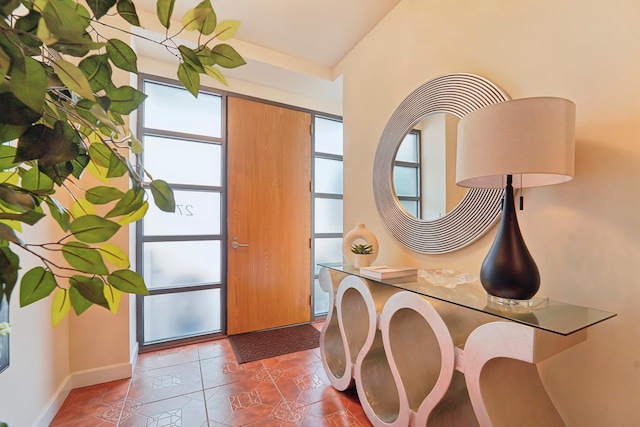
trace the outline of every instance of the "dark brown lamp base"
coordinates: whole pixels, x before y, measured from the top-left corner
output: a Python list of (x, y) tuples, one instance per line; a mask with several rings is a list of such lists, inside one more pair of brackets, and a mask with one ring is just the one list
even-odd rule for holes
[(503, 211), (497, 234), (492, 246), (481, 267), (480, 278), (483, 287), (491, 295), (502, 298), (518, 300), (528, 300), (536, 294), (540, 285), (540, 277), (538, 269), (522, 237), (518, 224), (515, 208), (512, 181), (512, 176), (508, 174), (503, 205)]

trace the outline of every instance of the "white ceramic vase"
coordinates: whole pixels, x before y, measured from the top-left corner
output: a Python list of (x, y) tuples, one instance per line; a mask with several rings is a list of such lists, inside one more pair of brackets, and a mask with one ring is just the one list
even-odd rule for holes
[[(370, 230), (366, 229), (365, 224), (359, 222), (355, 227), (344, 235), (343, 242), (343, 256), (348, 263), (352, 264), (356, 267), (362, 267), (369, 266), (374, 262), (378, 255), (378, 250), (379, 248), (377, 238)], [(350, 250), (354, 243), (361, 243), (364, 242), (372, 247), (372, 254), (355, 254)]]

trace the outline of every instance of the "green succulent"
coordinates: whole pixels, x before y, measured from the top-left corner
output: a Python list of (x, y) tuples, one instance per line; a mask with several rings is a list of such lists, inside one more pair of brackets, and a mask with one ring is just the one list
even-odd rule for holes
[(373, 253), (372, 246), (373, 245), (367, 244), (353, 244), (351, 248), (352, 253), (357, 254), (371, 254)]

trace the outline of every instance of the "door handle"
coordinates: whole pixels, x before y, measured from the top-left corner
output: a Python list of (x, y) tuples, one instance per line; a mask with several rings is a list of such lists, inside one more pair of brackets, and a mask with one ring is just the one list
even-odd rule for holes
[(234, 236), (233, 239), (231, 246), (234, 249), (236, 249), (240, 247), (249, 247), (249, 244), (240, 244), (238, 241), (238, 240), (237, 236)]

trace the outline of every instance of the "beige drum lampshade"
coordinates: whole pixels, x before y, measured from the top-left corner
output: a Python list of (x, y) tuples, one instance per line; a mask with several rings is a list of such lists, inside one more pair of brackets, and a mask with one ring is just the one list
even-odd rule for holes
[(513, 186), (517, 188), (551, 185), (569, 181), (574, 175), (575, 126), (575, 103), (562, 98), (548, 97), (537, 97), (511, 100), (481, 108), (463, 117), (458, 124), (458, 137), (456, 181), (459, 186), (474, 188), (505, 188), (505, 175), (513, 175)]

